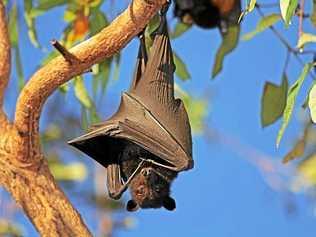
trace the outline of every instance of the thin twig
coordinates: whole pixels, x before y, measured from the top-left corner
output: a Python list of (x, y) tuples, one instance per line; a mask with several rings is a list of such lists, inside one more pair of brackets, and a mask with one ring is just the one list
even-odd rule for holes
[(303, 33), (303, 22), (304, 10), (305, 0), (300, 0), (300, 5), (298, 13), (299, 11), (299, 23), (298, 34), (298, 38), (300, 38)]
[(283, 70), (283, 75), (285, 75), (290, 61), (291, 53), (288, 49), (286, 55), (285, 64)]
[(50, 41), (51, 45), (63, 56), (65, 60), (71, 64), (72, 64), (79, 60), (72, 54), (61, 44), (55, 39), (54, 39)]
[[(302, 67), (303, 65), (304, 67), (305, 63), (301, 58), (300, 55), (303, 54), (313, 54), (316, 52), (314, 51), (306, 51), (301, 52), (297, 49), (293, 48), (290, 44), (277, 29), (273, 26), (269, 26), (269, 28), (276, 36), (281, 42), (295, 57)], [(262, 11), (259, 4), (258, 5), (257, 3), (256, 8), (258, 12), (261, 17), (265, 17), (265, 15)], [(309, 74), (313, 80), (316, 80), (316, 76), (314, 75), (312, 71), (310, 71)]]

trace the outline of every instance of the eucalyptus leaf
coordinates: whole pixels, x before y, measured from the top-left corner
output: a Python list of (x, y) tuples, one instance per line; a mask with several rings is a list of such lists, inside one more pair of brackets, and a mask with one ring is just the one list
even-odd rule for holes
[(283, 121), (280, 130), (279, 130), (276, 143), (277, 147), (279, 147), (280, 142), (291, 118), (294, 107), (295, 106), (296, 98), (301, 87), (306, 77), (310, 71), (312, 67), (311, 63), (305, 65), (301, 74), (298, 79), (291, 87), (288, 93), (286, 105), (283, 116)]
[(9, 36), (12, 47), (16, 47), (18, 46), (18, 42), (19, 32), (18, 25), (19, 25), (17, 21), (18, 21), (17, 6), (18, 5), (14, 4), (9, 14), (9, 21), (8, 28), (10, 29), (9, 32)]
[(304, 47), (306, 45), (304, 44), (311, 43), (316, 43), (316, 35), (314, 34), (306, 33), (302, 33), (299, 38), (297, 46), (297, 48), (301, 48), (300, 49)]
[(32, 13), (33, 5), (33, 1), (31, 0), (25, 0), (24, 3), (24, 17), (26, 24), (28, 28), (28, 35), (31, 42), (37, 49), (38, 47), (39, 49), (40, 45), (37, 38), (37, 34), (35, 26), (35, 21)]
[(308, 104), (308, 106), (310, 110), (311, 120), (312, 118), (313, 123), (316, 123), (316, 83), (314, 83), (309, 93)]
[(90, 23), (90, 36), (92, 36), (94, 35), (104, 28), (104, 27), (108, 25), (109, 23), (106, 16), (102, 11), (98, 10), (92, 12), (91, 20), (89, 21)]
[(178, 55), (174, 52), (173, 54), (174, 62), (176, 67), (176, 71), (175, 72), (178, 77), (182, 80), (187, 80), (191, 78), (191, 76), (186, 66), (186, 65)]
[(265, 127), (272, 124), (282, 117), (286, 104), (287, 95), (288, 89), (288, 80), (286, 75), (284, 73), (281, 85), (276, 85), (270, 82), (266, 82), (265, 84), (263, 93), (261, 101), (261, 124), (264, 128)]
[(66, 4), (70, 1), (68, 0), (39, 0), (39, 3), (36, 8), (40, 10), (45, 11), (49, 10), (55, 7), (61, 6)]
[(249, 40), (253, 38), (257, 34), (262, 32), (268, 28), (273, 25), (281, 19), (281, 16), (278, 14), (273, 14), (266, 16), (260, 19), (260, 20), (257, 25), (255, 30), (246, 34), (241, 38), (244, 40)]
[(186, 24), (181, 22), (177, 22), (176, 26), (175, 26), (174, 30), (171, 34), (171, 38), (173, 39), (177, 38), (181, 36), (190, 29), (192, 25)]
[(208, 113), (207, 111), (208, 104), (206, 100), (198, 98), (194, 98), (188, 93), (182, 89), (176, 84), (175, 85), (175, 91), (177, 95), (181, 98), (187, 110), (192, 130), (193, 134), (199, 135), (199, 134), (203, 133), (203, 131), (204, 121)]
[(250, 0), (250, 2), (247, 8), (248, 13), (249, 12), (253, 11), (256, 5), (256, 2), (258, 1), (254, 0)]
[(76, 97), (85, 108), (91, 108), (92, 104), (92, 102), (89, 95), (84, 83), (83, 79), (81, 76), (77, 76), (74, 80), (74, 87), (75, 95)]
[(287, 26), (289, 25), (292, 17), (294, 16), (296, 8), (297, 8), (298, 4), (298, 0), (280, 0), (280, 5), (281, 13), (282, 17), (285, 22)]
[(221, 45), (216, 54), (216, 57), (212, 73), (212, 78), (215, 78), (221, 71), (223, 67), (223, 62), (226, 55), (233, 51), (236, 47), (238, 43), (239, 39), (240, 26), (238, 25), (233, 25), (228, 27), (227, 32), (223, 34), (223, 37)]
[(50, 170), (55, 178), (56, 179), (60, 181), (83, 181), (87, 176), (87, 170), (86, 166), (82, 163), (77, 162), (75, 163), (67, 164), (57, 163), (53, 163), (49, 165)]
[(313, 0), (313, 6), (312, 13), (310, 18), (312, 23), (315, 28), (316, 26), (316, 0)]

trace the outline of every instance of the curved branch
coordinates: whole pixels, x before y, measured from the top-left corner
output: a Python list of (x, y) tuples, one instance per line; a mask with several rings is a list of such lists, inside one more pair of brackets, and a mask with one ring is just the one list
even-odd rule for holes
[[(22, 91), (18, 99), (15, 116), (15, 125), (21, 135), (38, 137), (38, 124), (42, 107), (48, 96), (52, 94), (58, 87), (71, 79), (75, 76), (81, 74), (95, 64), (113, 55), (119, 51), (135, 36), (141, 31), (157, 11), (167, 0), (133, 0), (129, 7), (107, 27), (99, 33), (69, 50), (69, 51), (77, 60), (71, 64), (61, 56), (54, 59), (49, 63), (34, 74)], [(34, 145), (39, 147), (39, 142), (35, 141)], [(31, 143), (27, 142), (28, 146)]]
[(10, 43), (8, 33), (7, 24), (7, 20), (5, 14), (5, 7), (2, 0), (0, 0), (0, 107), (2, 107), (3, 101), (4, 92), (6, 87), (9, 80), (10, 74), (11, 62)]

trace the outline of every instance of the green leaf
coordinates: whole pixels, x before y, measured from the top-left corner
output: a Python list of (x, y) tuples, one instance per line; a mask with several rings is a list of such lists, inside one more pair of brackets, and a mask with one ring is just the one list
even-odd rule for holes
[(52, 173), (55, 178), (56, 179), (60, 181), (83, 181), (87, 176), (87, 170), (86, 166), (82, 163), (77, 162), (75, 163), (69, 164), (65, 164), (54, 162), (49, 165), (49, 167)]
[(83, 79), (81, 76), (77, 76), (74, 81), (74, 89), (75, 95), (76, 97), (79, 101), (84, 107), (89, 109), (92, 106), (92, 102), (89, 95), (84, 83)]
[(295, 11), (298, 5), (298, 0), (280, 0), (280, 5), (281, 13), (282, 17), (286, 24), (287, 27), (290, 23), (291, 19), (294, 15), (295, 13)]
[(304, 134), (302, 138), (299, 139), (291, 150), (287, 153), (285, 157), (284, 157), (282, 162), (285, 164), (304, 155), (306, 146), (306, 142), (307, 140), (308, 134), (311, 124), (312, 123), (308, 123), (304, 130)]
[(304, 179), (305, 188), (307, 185), (308, 187), (316, 185), (316, 168), (315, 170), (316, 162), (316, 154), (313, 154), (304, 160), (298, 165), (297, 170), (300, 175), (300, 177)]
[(12, 47), (17, 47), (18, 45), (18, 40), (19, 34), (18, 25), (17, 20), (18, 22), (17, 6), (18, 5), (14, 4), (9, 14), (9, 21), (8, 28), (10, 29), (9, 32), (9, 36)]
[(98, 114), (95, 106), (92, 106), (89, 110), (89, 116), (90, 122), (91, 124), (95, 124), (101, 122), (101, 120)]
[(236, 47), (238, 43), (239, 39), (240, 26), (239, 25), (235, 25), (233, 26), (229, 26), (226, 33), (224, 34), (223, 35), (223, 39), (220, 47), (217, 52), (215, 62), (213, 67), (212, 78), (215, 78), (221, 71), (223, 66), (223, 62), (226, 55), (233, 51)]
[(278, 14), (273, 14), (266, 16), (260, 19), (260, 20), (257, 25), (255, 30), (246, 34), (241, 38), (244, 40), (249, 40), (253, 38), (257, 34), (262, 32), (268, 28), (273, 25), (281, 19), (281, 16)]
[(308, 33), (302, 33), (300, 37), (299, 38), (297, 46), (297, 48), (301, 48), (300, 49), (304, 47), (306, 45), (304, 44), (311, 43), (316, 43), (316, 35)]
[(32, 15), (33, 3), (33, 1), (31, 0), (25, 0), (24, 3), (24, 18), (26, 22), (26, 24), (28, 28), (28, 35), (31, 42), (36, 48), (40, 47), (37, 37), (37, 35), (35, 27), (35, 21)]
[(208, 104), (206, 100), (197, 98), (194, 98), (185, 91), (180, 88), (176, 83), (175, 85), (175, 90), (177, 94), (182, 100), (188, 113), (189, 118), (192, 130), (193, 133), (198, 135), (199, 134), (203, 133), (203, 131), (204, 121), (207, 115), (208, 111), (207, 106), (208, 108)]
[(171, 34), (171, 38), (173, 39), (177, 38), (181, 36), (190, 29), (192, 25), (189, 25), (181, 22), (177, 22), (177, 23), (174, 30)]
[(65, 83), (60, 86), (59, 85), (59, 90), (62, 94), (66, 94), (69, 90), (69, 82), (67, 82)]
[(247, 12), (249, 12), (253, 11), (256, 5), (256, 0), (250, 0), (250, 2), (247, 8)]
[(313, 0), (313, 8), (312, 13), (310, 18), (312, 23), (315, 28), (316, 26), (316, 0)]
[(174, 61), (176, 67), (176, 71), (175, 72), (178, 77), (182, 80), (187, 80), (191, 78), (191, 76), (187, 69), (186, 65), (185, 64), (174, 51), (173, 55)]
[(309, 93), (308, 104), (308, 108), (309, 106), (311, 118), (314, 123), (316, 123), (316, 83), (314, 83)]
[(92, 12), (91, 20), (89, 21), (90, 23), (90, 36), (92, 36), (94, 35), (100, 31), (106, 26), (110, 23), (108, 21), (106, 17), (106, 16), (102, 11), (98, 10)]
[(114, 69), (113, 76), (113, 80), (118, 80), (120, 75), (120, 63), (121, 57), (119, 53), (115, 55), (114, 55), (113, 59), (114, 63)]
[(277, 137), (276, 145), (279, 147), (280, 142), (291, 118), (295, 103), (297, 95), (306, 77), (310, 71), (312, 67), (311, 63), (305, 65), (301, 74), (297, 81), (292, 85), (288, 93), (286, 105), (283, 116), (283, 121)]
[(265, 84), (263, 93), (261, 101), (261, 124), (264, 128), (265, 127), (272, 124), (280, 118), (282, 117), (286, 104), (287, 95), (288, 89), (288, 80), (286, 75), (284, 73), (283, 77), (282, 82), (280, 86), (274, 84), (270, 82), (266, 82)]
[(295, 159), (304, 155), (305, 148), (305, 144), (306, 145), (304, 140), (299, 140), (295, 145), (293, 149), (288, 153), (287, 153), (285, 157), (284, 157), (282, 162), (285, 164)]
[(87, 130), (88, 128), (88, 116), (87, 109), (83, 106), (81, 106), (81, 126), (83, 130)]
[(64, 20), (67, 22), (73, 22), (77, 17), (76, 12), (72, 11), (67, 9), (66, 11), (65, 9), (64, 16)]
[(21, 228), (18, 224), (10, 222), (8, 220), (1, 218), (0, 221), (0, 236), (22, 237), (23, 235)]
[(19, 47), (15, 47), (15, 59), (16, 69), (18, 77), (18, 85), (19, 91), (21, 91), (25, 84), (24, 76), (23, 73), (23, 69), (21, 60)]
[(53, 0), (55, 1), (49, 0), (39, 0), (39, 3), (36, 8), (40, 10), (45, 11), (49, 10), (55, 7), (61, 6), (66, 4), (70, 1), (68, 0)]
[(94, 70), (93, 79), (93, 92), (95, 96), (99, 87), (101, 88), (101, 94), (103, 95), (107, 86), (109, 80), (111, 68), (111, 64), (113, 59), (112, 57), (106, 59), (101, 63), (96, 66), (97, 70), (95, 72)]

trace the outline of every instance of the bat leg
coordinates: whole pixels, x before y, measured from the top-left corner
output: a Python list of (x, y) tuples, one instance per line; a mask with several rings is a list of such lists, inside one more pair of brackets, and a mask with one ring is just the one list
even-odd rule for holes
[(121, 176), (120, 172), (120, 168), (119, 164), (115, 163), (107, 166), (107, 182), (108, 194), (110, 198), (117, 200), (119, 199), (125, 190), (123, 189), (123, 185)]
[(143, 167), (144, 161), (141, 161), (138, 166), (133, 173), (124, 184), (122, 180), (120, 173), (120, 169), (119, 164), (112, 164), (107, 167), (107, 169), (108, 191), (109, 195), (112, 199), (118, 200), (126, 190), (131, 181), (140, 170)]
[[(140, 158), (142, 161), (156, 165), (160, 167), (166, 168), (172, 171), (179, 172), (185, 170), (187, 170), (193, 168), (193, 159), (192, 162), (187, 162), (184, 164), (180, 163), (182, 164), (177, 164), (177, 166), (172, 166), (164, 165), (160, 163), (150, 159), (141, 158), (140, 156)], [(183, 160), (186, 161), (188, 160)]]

